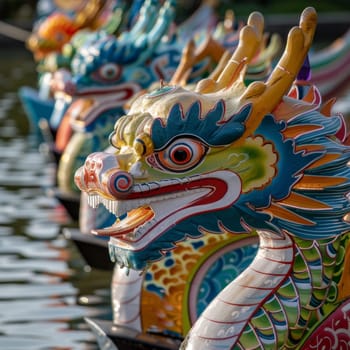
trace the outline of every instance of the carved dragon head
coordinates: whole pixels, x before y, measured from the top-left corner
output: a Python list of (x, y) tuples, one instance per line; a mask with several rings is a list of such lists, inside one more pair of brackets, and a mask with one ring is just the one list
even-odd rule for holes
[(84, 166), (77, 170), (75, 180), (78, 187), (89, 195), (89, 203), (95, 207), (101, 202), (118, 218), (113, 226), (94, 232), (99, 235), (110, 236), (110, 255), (117, 263), (139, 269), (162, 257), (165, 251), (174, 248), (177, 242), (189, 237), (198, 237), (208, 232), (246, 233), (256, 229), (279, 233), (283, 231), (303, 239), (320, 239), (341, 234), (350, 227), (344, 218), (349, 210), (349, 202), (345, 194), (350, 189), (349, 170), (346, 165), (349, 160), (349, 149), (342, 145), (337, 135), (344, 125), (341, 116), (331, 116), (329, 103), (322, 106), (317, 88), (292, 85), (304, 61), (312, 41), (316, 25), (316, 12), (308, 7), (302, 14), (299, 26), (290, 31), (284, 53), (266, 82), (255, 82), (246, 87), (243, 81), (247, 62), (254, 53), (258, 42), (254, 26), (248, 25), (241, 30), (239, 46), (218, 78), (200, 81), (194, 92), (175, 86), (164, 86), (136, 100), (127, 115), (118, 120), (109, 140), (115, 148), (115, 153), (93, 153), (86, 160)]
[[(107, 37), (98, 41), (96, 45), (90, 45), (88, 52), (102, 52), (103, 48), (108, 47), (108, 58), (101, 55), (94, 55), (97, 61), (104, 64), (93, 70), (89, 74), (75, 75), (78, 81), (86, 81), (86, 86), (76, 89), (76, 98), (66, 112), (63, 120), (57, 132), (56, 143), (56, 150), (64, 150), (64, 155), (61, 159), (58, 171), (58, 183), (63, 192), (76, 192), (76, 187), (73, 183), (74, 171), (83, 164), (83, 160), (92, 152), (104, 149), (108, 146), (108, 136), (117, 118), (125, 114), (125, 102), (133, 100), (142, 93), (146, 93), (146, 88), (152, 89), (138, 80), (150, 73), (150, 81), (156, 80), (155, 84), (159, 85), (159, 79), (170, 81), (168, 85), (185, 85), (189, 88), (195, 86), (193, 82), (198, 81), (200, 77), (206, 76), (214, 62), (219, 62), (215, 70), (209, 75), (214, 78), (222, 70), (238, 43), (238, 36), (236, 32), (231, 30), (231, 36), (237, 37), (237, 41), (232, 41), (230, 50), (226, 50), (222, 42), (214, 39), (209, 34), (204, 41), (189, 40), (183, 49), (180, 61), (176, 54), (182, 46), (184, 40), (180, 38), (170, 43), (161, 43), (157, 48), (153, 45), (153, 53), (147, 63), (139, 60), (135, 63), (122, 63), (123, 52), (134, 52), (138, 50), (128, 50), (120, 49), (117, 38), (111, 40)], [(248, 23), (256, 28), (258, 40), (260, 44), (257, 52), (248, 66), (246, 79), (266, 77), (271, 68), (271, 60), (279, 48), (278, 36), (273, 35), (269, 45), (265, 45), (263, 30), (263, 18), (260, 14), (254, 13), (248, 19)], [(100, 71), (112, 69), (117, 66), (120, 71), (128, 71), (103, 82), (99, 77)], [(83, 70), (95, 60), (86, 55), (84, 60), (77, 64), (78, 69)], [(129, 39), (119, 40), (133, 46), (135, 36), (128, 33)], [(145, 13), (144, 9), (138, 20), (144, 22), (149, 16)], [(178, 63), (174, 75), (170, 67)], [(98, 80), (99, 85), (89, 79), (89, 75)], [(87, 139), (90, 146), (85, 145), (82, 141)], [(130, 66), (137, 72), (131, 75)], [(74, 136), (72, 136), (68, 129), (74, 129)], [(135, 25), (140, 27), (140, 21)], [(69, 87), (69, 81), (64, 85)], [(135, 93), (143, 87), (142, 91)], [(192, 85), (187, 84), (192, 81)], [(69, 124), (64, 121), (69, 120)], [(77, 162), (74, 158), (79, 158)]]

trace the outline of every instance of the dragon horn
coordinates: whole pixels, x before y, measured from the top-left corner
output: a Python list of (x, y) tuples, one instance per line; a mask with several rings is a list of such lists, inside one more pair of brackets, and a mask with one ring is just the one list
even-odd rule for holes
[(203, 60), (207, 57), (210, 57), (213, 62), (219, 62), (221, 58), (225, 51), (225, 49), (223, 46), (210, 36), (208, 36), (204, 43), (195, 51), (195, 44), (193, 40), (189, 41), (183, 50), (181, 60), (169, 84), (172, 85), (184, 85), (186, 82), (191, 72), (194, 65)]
[(232, 9), (228, 9), (225, 13), (224, 22), (224, 28), (228, 31), (232, 30), (233, 26), (234, 28), (235, 20), (235, 14), (233, 10)]
[(288, 36), (285, 50), (279, 62), (271, 74), (267, 82), (255, 82), (249, 85), (242, 95), (240, 99), (239, 105), (243, 105), (247, 103), (252, 103), (252, 110), (246, 125), (246, 130), (242, 136), (242, 140), (246, 136), (251, 134), (258, 126), (263, 118), (267, 113), (272, 112), (279, 103), (284, 95), (287, 93), (296, 77), (305, 59), (312, 42), (317, 23), (317, 15), (314, 8), (308, 7), (302, 12), (300, 20), (299, 27), (295, 27), (290, 30)]
[(197, 84), (196, 91), (202, 93), (211, 93), (232, 86), (233, 82), (239, 78), (243, 81), (241, 73), (255, 55), (259, 47), (263, 36), (264, 18), (259, 12), (253, 12), (248, 19), (247, 25), (242, 28), (240, 32), (239, 42), (238, 46), (232, 55), (232, 56), (216, 81), (209, 79), (202, 80)]
[(180, 62), (169, 83), (171, 85), (182, 85), (183, 81), (186, 80), (188, 75), (189, 75), (189, 71), (192, 67), (195, 61), (195, 54), (194, 56), (195, 44), (193, 40), (194, 39), (190, 39), (182, 51), (182, 54)]
[(231, 53), (227, 50), (222, 54), (221, 58), (213, 71), (210, 73), (208, 78), (214, 81), (216, 81), (222, 73), (229, 61), (231, 57)]
[[(170, 0), (166, 0), (160, 9), (156, 20), (150, 29), (147, 25), (146, 31), (134, 38), (130, 37), (128, 32), (125, 32), (120, 36), (118, 41), (122, 44), (125, 42), (128, 48), (127, 51), (134, 50), (142, 50), (138, 58), (138, 62), (145, 62), (152, 54), (160, 42), (162, 37), (166, 35), (173, 22), (175, 14), (174, 2)], [(130, 40), (132, 40), (131, 47), (133, 49), (130, 49)]]

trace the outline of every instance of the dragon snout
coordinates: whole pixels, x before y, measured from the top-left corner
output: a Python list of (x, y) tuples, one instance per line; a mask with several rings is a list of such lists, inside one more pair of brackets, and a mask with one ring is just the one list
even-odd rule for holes
[(104, 152), (97, 152), (91, 154), (87, 157), (83, 166), (76, 171), (74, 179), (75, 183), (80, 190), (86, 192), (97, 192), (106, 195), (107, 197), (122, 198), (129, 192), (133, 185), (133, 178), (131, 174), (120, 169), (118, 159), (115, 155)]

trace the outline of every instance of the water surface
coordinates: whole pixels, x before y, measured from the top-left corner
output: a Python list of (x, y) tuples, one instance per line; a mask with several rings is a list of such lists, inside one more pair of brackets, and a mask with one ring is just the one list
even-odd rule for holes
[(89, 271), (74, 246), (61, 235), (61, 228), (66, 225), (74, 225), (68, 218), (63, 208), (52, 198), (47, 195), (47, 189), (52, 186), (55, 169), (45, 156), (39, 152), (38, 141), (29, 129), (29, 124), (17, 96), (18, 88), (23, 85), (35, 86), (36, 78), (35, 66), (30, 54), (20, 49), (9, 50), (1, 48), (0, 63), (0, 350), (81, 349), (96, 350), (97, 346), (94, 337), (84, 321), (84, 316), (109, 318), (110, 308), (109, 291), (110, 273), (95, 270)]

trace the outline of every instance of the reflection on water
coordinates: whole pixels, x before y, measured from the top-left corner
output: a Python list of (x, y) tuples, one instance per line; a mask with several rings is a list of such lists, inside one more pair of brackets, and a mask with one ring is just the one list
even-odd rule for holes
[[(87, 316), (109, 317), (110, 308), (109, 295), (110, 274), (95, 270), (85, 271), (83, 261), (73, 247), (60, 234), (61, 225), (70, 224), (64, 211), (55, 200), (46, 196), (45, 188), (51, 187), (54, 168), (39, 152), (37, 143), (28, 132), (28, 123), (17, 97), (17, 90), (22, 85), (34, 85), (36, 77), (35, 68), (30, 55), (24, 51), (6, 52), (1, 48), (0, 63), (0, 290), (0, 349), (8, 350), (73, 349), (97, 349), (96, 343), (83, 318)], [(86, 299), (91, 302), (85, 304)]]

